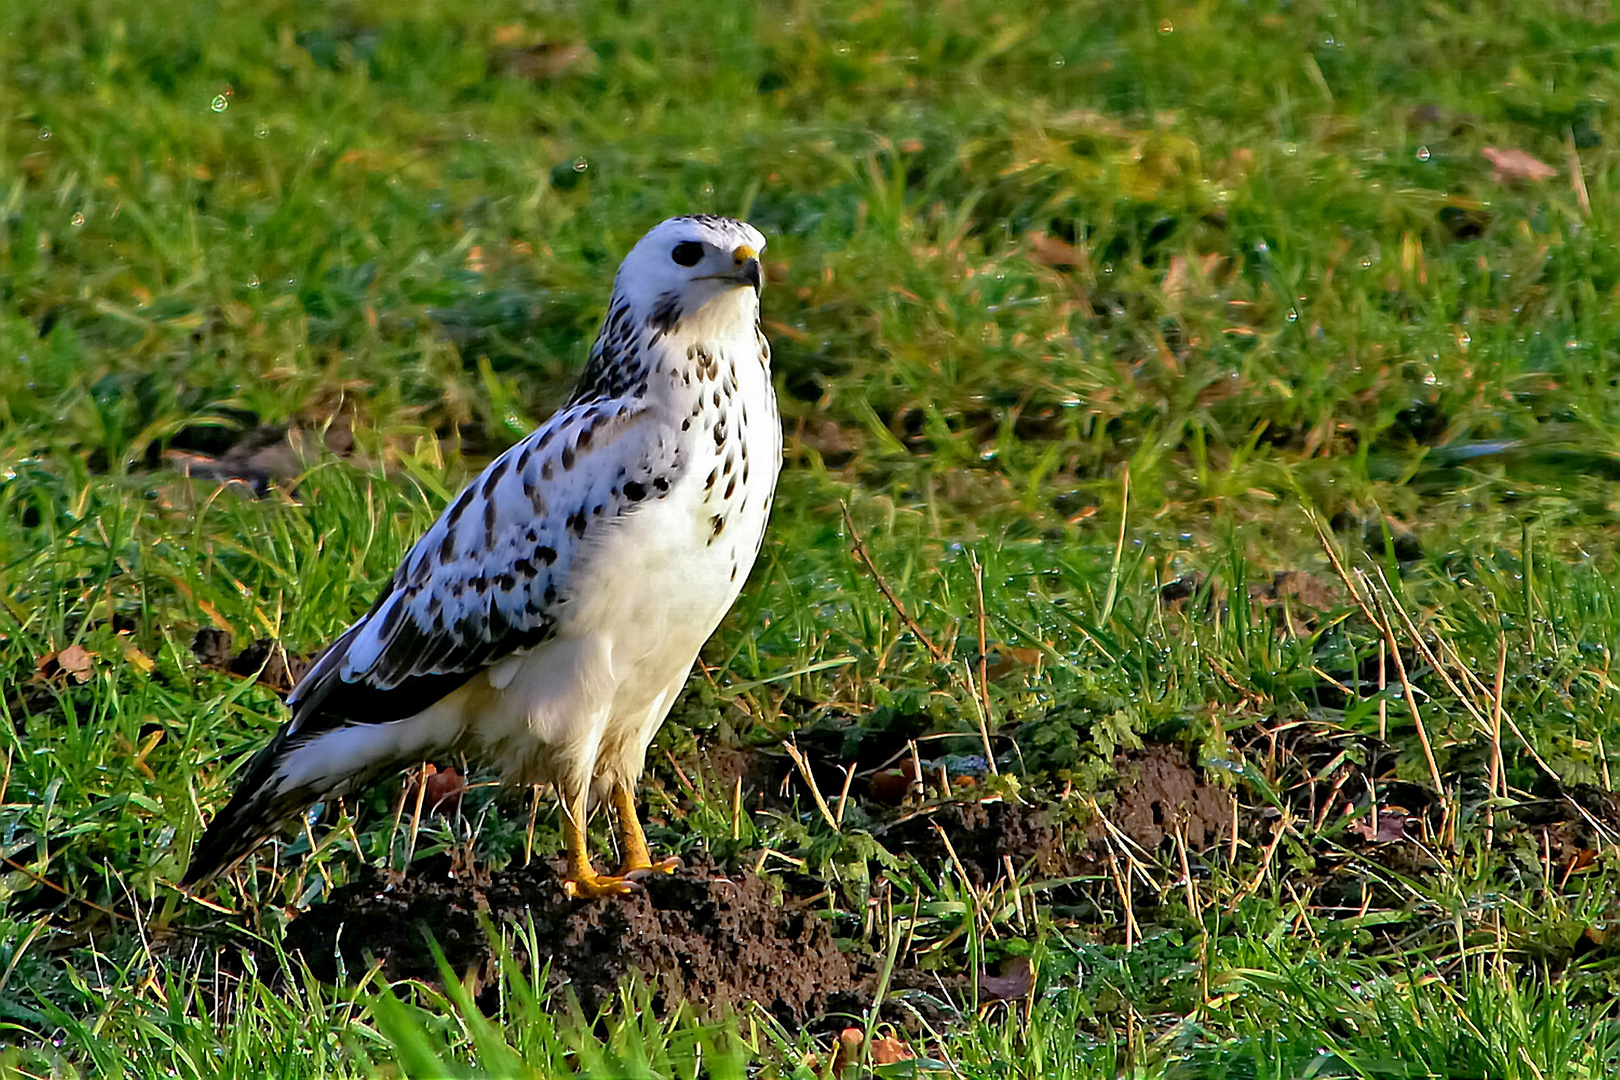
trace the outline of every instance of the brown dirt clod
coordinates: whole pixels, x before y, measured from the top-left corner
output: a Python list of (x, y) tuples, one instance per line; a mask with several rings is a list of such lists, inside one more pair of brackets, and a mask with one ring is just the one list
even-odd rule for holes
[(862, 976), (854, 960), (839, 951), (825, 922), (804, 906), (774, 897), (767, 883), (747, 871), (726, 878), (707, 857), (673, 875), (654, 875), (628, 896), (581, 902), (564, 896), (558, 871), (544, 863), (497, 872), (479, 887), (453, 877), (446, 858), (415, 863), (408, 877), (391, 887), (377, 872), (340, 889), (289, 926), (287, 949), (301, 952), (319, 978), (337, 979), (339, 954), (348, 973), (365, 972), (372, 957), (381, 962), (386, 977), (437, 979), (439, 973), (427, 940), (436, 941), (456, 974), (472, 972), (477, 981), (495, 977), (495, 953), (477, 918), (481, 911), (498, 927), (509, 923), (521, 929), (532, 918), (536, 942), (550, 953), (537, 957), (526, 956), (524, 933), (510, 935), (518, 964), (550, 963), (550, 985), (572, 989), (588, 1015), (610, 1000), (622, 980), (634, 970), (643, 975), (660, 1013), (683, 999), (702, 1009), (717, 1010), (754, 1000), (786, 1024), (801, 1025), (861, 993)]
[(1071, 854), (1059, 822), (1051, 811), (999, 800), (946, 802), (926, 814), (905, 819), (877, 833), (877, 838), (896, 854), (909, 854), (928, 868), (948, 866), (955, 860), (974, 887), (982, 887), (1004, 874), (1003, 857), (1011, 858), (1015, 872), (1021, 872), (1032, 863), (1039, 877), (1057, 877), (1082, 871)]
[[(996, 800), (947, 802), (876, 831), (879, 840), (897, 854), (910, 854), (927, 867), (949, 865), (953, 855), (975, 887), (981, 887), (1005, 874), (1004, 855), (1019, 874), (1032, 865), (1038, 877), (1051, 878), (1097, 874), (1107, 859), (1103, 823), (1094, 821), (1077, 828), (1067, 827), (1053, 805), (1022, 804)], [(1198, 850), (1217, 842), (1232, 826), (1232, 800), (1222, 789), (1205, 781), (1180, 747), (1152, 743), (1140, 751), (1120, 754), (1114, 762), (1118, 779), (1105, 812), (1111, 824), (1138, 846), (1152, 852), (1181, 828), (1189, 849)]]
[(1188, 847), (1196, 850), (1207, 846), (1230, 829), (1232, 808), (1229, 796), (1219, 788), (1205, 782), (1180, 749), (1155, 743), (1136, 753), (1121, 755), (1115, 765), (1123, 781), (1115, 790), (1114, 804), (1108, 811), (1109, 820), (1131, 840), (1149, 851), (1156, 849), (1182, 823)]

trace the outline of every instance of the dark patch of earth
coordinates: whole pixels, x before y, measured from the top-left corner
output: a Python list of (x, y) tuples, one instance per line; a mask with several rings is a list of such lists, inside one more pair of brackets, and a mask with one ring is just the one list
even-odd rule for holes
[[(975, 886), (980, 887), (1005, 874), (1004, 856), (1017, 874), (1032, 866), (1041, 878), (1093, 875), (1102, 871), (1107, 855), (1102, 822), (1070, 823), (1050, 804), (1023, 804), (1000, 800), (947, 802), (873, 832), (893, 852), (908, 854), (930, 869), (952, 863), (952, 854)], [(1181, 748), (1156, 744), (1116, 758), (1117, 784), (1105, 813), (1112, 825), (1142, 848), (1154, 852), (1181, 824), (1190, 852), (1215, 844), (1231, 827), (1233, 807), (1227, 791), (1206, 782)]]
[[(1229, 792), (1206, 782), (1181, 748), (1162, 744), (1150, 744), (1140, 751), (1120, 755), (1115, 764), (1121, 781), (1114, 791), (1114, 803), (1107, 813), (1109, 820), (1135, 843), (1152, 852), (1181, 824), (1189, 849), (1201, 849), (1217, 841), (1231, 829), (1233, 809)], [(1100, 824), (1090, 834), (1093, 839), (1100, 835)]]
[(564, 895), (557, 870), (544, 861), (492, 874), (475, 883), (452, 875), (449, 859), (440, 857), (414, 864), (408, 877), (391, 887), (378, 872), (342, 888), (290, 924), (285, 942), (288, 952), (299, 952), (319, 979), (337, 982), (343, 970), (357, 975), (378, 959), (389, 978), (440, 978), (428, 940), (436, 941), (453, 971), (483, 986), (496, 976), (495, 953), (479, 921), (480, 912), (498, 927), (508, 919), (521, 928), (532, 918), (536, 941), (551, 951), (536, 958), (525, 953), (526, 934), (513, 935), (514, 959), (525, 969), (534, 962), (548, 963), (552, 988), (571, 988), (588, 1016), (612, 1000), (622, 980), (634, 970), (644, 977), (661, 1014), (685, 999), (701, 1009), (739, 1008), (755, 1000), (786, 1025), (799, 1026), (833, 1012), (853, 1011), (871, 997), (870, 972), (839, 950), (824, 920), (803, 904), (776, 896), (767, 882), (745, 871), (728, 877), (706, 858), (671, 875), (653, 875), (632, 895), (585, 901)]
[[(437, 942), (453, 972), (493, 996), (497, 962), (479, 918), (523, 928), (531, 919), (542, 956), (528, 956), (525, 933), (510, 935), (519, 968), (548, 963), (551, 989), (573, 991), (588, 1016), (614, 1000), (624, 977), (639, 971), (661, 1013), (683, 1000), (710, 1011), (757, 1002), (786, 1025), (821, 1027), (824, 1017), (864, 1012), (876, 985), (871, 958), (840, 952), (828, 924), (815, 910), (745, 870), (727, 876), (706, 854), (674, 875), (650, 877), (636, 894), (591, 902), (566, 898), (556, 867), (544, 861), (499, 872), (456, 873), (446, 856), (423, 860), (397, 883), (371, 869), (289, 924), (284, 947), (300, 954), (316, 976), (334, 982), (381, 962), (384, 976), (438, 981), (440, 973), (428, 941)], [(1030, 864), (1043, 879), (1106, 873), (1107, 852), (1101, 822), (1079, 822), (1043, 797), (1029, 804), (995, 800), (947, 802), (873, 830), (880, 842), (932, 870), (956, 861), (979, 888), (1004, 874), (1003, 855), (1022, 873)], [(1224, 790), (1206, 783), (1179, 747), (1155, 746), (1119, 757), (1117, 782), (1106, 812), (1113, 825), (1147, 850), (1157, 849), (1181, 823), (1191, 849), (1217, 844), (1230, 827), (1231, 800)], [(739, 754), (713, 770), (759, 796), (761, 763), (755, 755)], [(918, 972), (919, 988), (966, 989), (965, 975)], [(907, 972), (894, 972), (893, 990), (912, 988)]]

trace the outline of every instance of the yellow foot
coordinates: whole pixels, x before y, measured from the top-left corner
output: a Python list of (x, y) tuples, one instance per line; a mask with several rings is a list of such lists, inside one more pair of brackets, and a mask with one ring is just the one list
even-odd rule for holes
[(652, 874), (672, 874), (683, 866), (682, 859), (672, 856), (656, 863), (644, 862), (637, 863), (627, 862), (619, 868), (616, 876), (629, 881), (636, 881)]
[(564, 879), (563, 886), (566, 895), (574, 899), (592, 899), (600, 897), (630, 894), (639, 887), (632, 878), (622, 875), (606, 875), (589, 871)]

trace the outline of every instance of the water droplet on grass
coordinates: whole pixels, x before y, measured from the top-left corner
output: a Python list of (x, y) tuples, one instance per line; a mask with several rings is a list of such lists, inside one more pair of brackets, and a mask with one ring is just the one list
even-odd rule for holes
[(1288, 322), (1291, 323), (1297, 322), (1299, 318), (1299, 314), (1297, 309), (1291, 307), (1288, 312), (1286, 317)]
[(1173, 22), (1168, 19), (1162, 19), (1158, 28), (1161, 35), (1168, 35), (1174, 32)]
[(52, 136), (52, 131), (48, 128), (42, 128), (39, 132), (38, 137), (40, 140), (45, 141), (49, 140)]
[(1060, 69), (1064, 67), (1067, 59), (1060, 54), (1054, 54), (1049, 61), (1050, 67), (1054, 69)]
[(269, 133), (268, 128), (261, 126), (256, 131), (256, 137), (260, 139), (267, 138)]
[(214, 113), (224, 113), (230, 104), (224, 94), (217, 94), (213, 99), (211, 103), (211, 108)]
[(72, 226), (76, 228), (84, 226), (85, 221), (85, 217), (82, 213), (76, 212), (72, 215), (71, 222)]
[(249, 289), (258, 289), (261, 284), (260, 280), (257, 276), (253, 276), (248, 282), (247, 285)]
[(1431, 156), (1431, 152), (1427, 146), (1420, 146), (1416, 152), (1416, 159), (1420, 162), (1426, 162), (1430, 160)]
[(583, 156), (578, 156), (573, 163), (574, 172), (583, 173), (588, 170), (589, 166), (587, 159)]

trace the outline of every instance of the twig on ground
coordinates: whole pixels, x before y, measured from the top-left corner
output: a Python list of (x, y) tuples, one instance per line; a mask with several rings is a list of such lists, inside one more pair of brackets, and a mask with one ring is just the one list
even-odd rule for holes
[(1492, 696), (1491, 753), (1488, 769), (1488, 799), (1486, 813), (1486, 836), (1485, 847), (1488, 852), (1493, 846), (1495, 818), (1493, 801), (1497, 798), (1505, 777), (1504, 761), (1501, 750), (1501, 728), (1503, 716), (1503, 702), (1507, 653), (1505, 631), (1499, 631), (1498, 660)]
[[(36, 883), (52, 890), (71, 900), (75, 900), (86, 906), (118, 919), (130, 922), (137, 921), (132, 917), (74, 895), (63, 887), (49, 880), (9, 857), (3, 857), (2, 861), (14, 870), (23, 874)], [(218, 905), (203, 901), (208, 906), (218, 908)]]
[(840, 505), (850, 536), (852, 554), (864, 564), (873, 577), (879, 589), (907, 627), (925, 648), (936, 662), (945, 662), (949, 660), (949, 654), (934, 644), (907, 611), (878, 569), (854, 523), (847, 504), (841, 501)]
[[(1393, 629), (1376, 590), (1367, 585), (1367, 594), (1372, 601), (1371, 606), (1363, 596), (1362, 589), (1346, 569), (1339, 557), (1331, 539), (1320, 519), (1313, 510), (1307, 510), (1307, 515), (1318, 535), (1319, 541), (1334, 570), (1346, 587), (1352, 599), (1363, 615), (1380, 633), (1387, 651), (1393, 656), (1398, 677), (1415, 724), (1436, 791), (1445, 799), (1446, 790), (1401, 657)], [(1418, 647), (1427, 653), (1426, 647), (1418, 640)]]
[(531, 864), (534, 837), (541, 794), (541, 785), (533, 785), (529, 817), (525, 836), (524, 863), (525, 867)]
[[(836, 807), (836, 826), (841, 829), (841, 824), (844, 816), (851, 784), (856, 771), (857, 762), (852, 762), (845, 768), (845, 775), (841, 790)], [(739, 775), (738, 779), (739, 789), (739, 799), (741, 778)]]
[(1396, 668), (1396, 673), (1419, 736), (1419, 740), (1437, 793), (1444, 799), (1448, 798), (1428, 734), (1415, 698), (1415, 694), (1390, 623), (1382, 601), (1376, 591), (1371, 591), (1372, 599), (1379, 612), (1379, 618), (1376, 624), (1380, 627), (1385, 637)]
[(1111, 874), (1121, 899), (1125, 917), (1125, 951), (1130, 952), (1138, 935), (1128, 874), (1121, 875), (1116, 854), (1110, 848), (1109, 855), (1109, 865)]
[(978, 663), (978, 690), (981, 707), (979, 718), (979, 726), (988, 768), (992, 775), (999, 775), (988, 729), (992, 712), (988, 684), (986, 614), (983, 585), (983, 568), (976, 556), (971, 552), (969, 557), (975, 580), (977, 605)]
[[(1489, 724), (1482, 712), (1449, 675), (1434, 652), (1429, 649), (1414, 623), (1393, 591), (1381, 567), (1376, 572), (1392, 607), (1397, 611), (1410, 638), (1422, 657), (1433, 669), (1452, 694), (1459, 700), (1483, 731), (1488, 732)], [(1436, 633), (1436, 640), (1445, 646), (1444, 640)], [(1458, 657), (1458, 667), (1466, 668)], [(1451, 650), (1454, 657), (1456, 650)]]
[(819, 812), (835, 832), (841, 832), (841, 825), (821, 793), (806, 760), (793, 741), (783, 741), (782, 746), (797, 767), (808, 787)]
[(412, 818), (409, 832), (407, 850), (402, 874), (408, 874), (417, 841), (423, 805), (427, 789), (426, 778), (426, 768), (428, 763), (423, 762), (416, 773), (417, 789)]
[(1239, 889), (1227, 906), (1228, 912), (1235, 911), (1241, 900), (1255, 891), (1269, 871), (1277, 848), (1282, 838), (1291, 827), (1291, 823), (1286, 815), (1277, 820), (1271, 839), (1263, 850), (1261, 864), (1254, 876), (1248, 883)]

